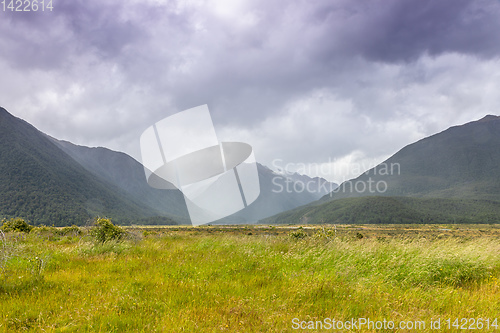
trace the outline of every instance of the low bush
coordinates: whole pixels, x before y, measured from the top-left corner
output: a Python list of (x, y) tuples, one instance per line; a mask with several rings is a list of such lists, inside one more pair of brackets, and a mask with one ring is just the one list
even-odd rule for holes
[(102, 218), (96, 218), (90, 232), (91, 236), (99, 243), (104, 243), (113, 240), (117, 241), (123, 239), (126, 233), (122, 228), (113, 224), (110, 219)]
[(28, 224), (24, 219), (20, 218), (13, 218), (8, 221), (4, 219), (3, 221), (2, 230), (6, 232), (11, 232), (9, 231), (18, 232), (22, 232), (29, 233), (34, 227)]
[(300, 228), (298, 230), (290, 232), (289, 235), (292, 239), (302, 239), (308, 236), (308, 234)]
[(79, 236), (83, 234), (83, 232), (78, 226), (74, 225), (66, 227), (65, 227), (60, 230), (60, 234), (64, 236), (72, 235), (75, 236)]

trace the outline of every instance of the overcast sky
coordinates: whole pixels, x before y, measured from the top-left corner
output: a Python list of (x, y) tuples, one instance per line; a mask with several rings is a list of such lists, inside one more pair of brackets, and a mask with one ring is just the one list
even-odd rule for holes
[(208, 104), (220, 140), (247, 142), (253, 146), (258, 161), (271, 167), (311, 165), (307, 173), (314, 175), (323, 163), (323, 176), (331, 180), (340, 181), (382, 161), (408, 144), (457, 124), (461, 124), (500, 112), (500, 0), (345, 0), (331, 1), (255, 0), (199, 1), (53, 0), (53, 12), (0, 12), (0, 105), (49, 135), (83, 145), (102, 146), (128, 153), (140, 161), (139, 137), (146, 128), (169, 115), (199, 105)]

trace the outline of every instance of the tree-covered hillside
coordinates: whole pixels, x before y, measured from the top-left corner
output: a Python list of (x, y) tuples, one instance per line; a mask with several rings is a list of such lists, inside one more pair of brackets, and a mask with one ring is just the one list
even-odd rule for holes
[(100, 180), (86, 170), (59, 148), (42, 133), (28, 123), (11, 115), (4, 109), (0, 107), (0, 217), (21, 217), (30, 221), (34, 224), (60, 225), (83, 224), (90, 218), (99, 215), (109, 216), (121, 223), (127, 223), (133, 219), (157, 215), (148, 208), (135, 203), (129, 200), (122, 195), (119, 189)]

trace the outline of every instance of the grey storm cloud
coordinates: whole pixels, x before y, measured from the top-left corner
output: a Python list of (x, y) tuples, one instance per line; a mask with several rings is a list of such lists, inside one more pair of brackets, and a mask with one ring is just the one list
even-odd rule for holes
[[(372, 33), (366, 33), (366, 39), (361, 40), (359, 46), (362, 54), (370, 59), (389, 62), (400, 61), (411, 61), (426, 53), (433, 56), (447, 52), (455, 52), (469, 54), (484, 57), (493, 57), (498, 55), (500, 51), (500, 37), (498, 33), (500, 26), (499, 16), (500, 8), (498, 1), (442, 0), (438, 1), (424, 0), (422, 1), (392, 1), (389, 10), (383, 13), (371, 26), (367, 26)], [(383, 1), (378, 1), (378, 6), (383, 6), (389, 2)]]
[[(21, 64), (36, 66), (38, 60), (46, 54), (53, 58), (54, 65), (61, 62), (61, 57), (96, 51), (101, 58), (127, 62), (127, 48), (150, 46), (149, 53), (160, 49), (158, 56), (161, 60), (165, 55), (162, 48), (175, 47), (179, 54), (172, 53), (173, 66), (189, 61), (190, 54), (182, 54), (186, 47), (200, 48), (204, 59), (201, 63), (208, 73), (195, 73), (202, 76), (223, 70), (221, 80), (236, 79), (252, 85), (270, 85), (283, 84), (280, 79), (303, 78), (305, 73), (314, 78), (320, 74), (320, 69), (337, 69), (334, 63), (358, 55), (374, 61), (393, 62), (414, 60), (423, 54), (436, 55), (448, 52), (456, 52), (486, 57), (496, 57), (500, 51), (499, 19), (500, 2), (490, 0), (439, 0), (317, 1), (313, 2), (299, 1), (250, 2), (242, 14), (254, 14), (257, 22), (245, 27), (235, 27), (239, 17), (225, 21), (213, 15), (202, 13), (207, 7), (179, 9), (180, 2), (169, 1), (166, 5), (120, 1), (58, 1), (52, 13), (2, 13), (6, 18), (2, 23), (4, 51), (13, 62), (25, 53)], [(198, 23), (205, 25), (202, 32), (194, 26)], [(131, 50), (130, 54), (138, 56), (142, 53)], [(242, 67), (244, 60), (253, 62)], [(228, 89), (229, 83), (220, 89)]]
[(121, 14), (125, 11), (125, 3), (93, 2), (75, 0), (69, 1), (54, 2), (55, 9), (51, 12), (3, 12), (7, 19), (0, 25), (3, 31), (8, 31), (4, 36), (5, 57), (14, 65), (23, 68), (34, 68), (50, 70), (62, 69), (67, 65), (71, 65), (72, 57), (84, 53), (95, 53), (105, 59), (118, 57), (127, 45), (131, 45), (141, 38), (145, 38), (145, 32), (138, 23), (120, 18)]
[(359, 156), (380, 158), (423, 136), (481, 115), (500, 105), (496, 95), (477, 86), (484, 82), (495, 87), (500, 51), (500, 2), (492, 0), (416, 0), (220, 1), (136, 1), (55, 0), (53, 12), (0, 12), (0, 70), (5, 74), (0, 79), (0, 95), (3, 106), (54, 136), (84, 144), (109, 146), (138, 156), (136, 140), (143, 129), (169, 114), (202, 104), (208, 104), (219, 132), (253, 139), (266, 163), (277, 154), (287, 160), (310, 162), (325, 160), (327, 156), (346, 156), (355, 152)]
[[(247, 10), (258, 18), (258, 23), (248, 28), (237, 29), (209, 18), (208, 27), (203, 38), (205, 42), (203, 57), (194, 67), (192, 81), (179, 82), (177, 100), (182, 107), (188, 106), (192, 99), (209, 100), (216, 105), (223, 105), (228, 99), (235, 108), (238, 100), (251, 100), (254, 107), (250, 113), (255, 117), (277, 109), (284, 99), (317, 87), (330, 86), (339, 93), (349, 95), (344, 86), (354, 85), (346, 77), (355, 76), (360, 64), (357, 58), (372, 62), (392, 63), (413, 62), (424, 55), (434, 56), (455, 52), (480, 57), (490, 58), (498, 56), (500, 49), (500, 38), (499, 3), (491, 1), (389, 1), (290, 2), (286, 1), (254, 4)], [(252, 116), (245, 117), (243, 112), (233, 112), (234, 117), (249, 121)], [(363, 82), (357, 82), (351, 89), (356, 91)], [(231, 119), (231, 114), (229, 110), (224, 115), (224, 119)]]

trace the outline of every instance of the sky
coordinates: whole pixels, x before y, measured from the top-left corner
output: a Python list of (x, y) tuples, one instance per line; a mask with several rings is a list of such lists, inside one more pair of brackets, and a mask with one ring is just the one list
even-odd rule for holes
[(139, 138), (146, 128), (172, 114), (204, 104), (208, 104), (219, 141), (239, 141), (251, 144), (257, 161), (276, 170), (296, 171), (338, 182), (348, 179), (383, 161), (404, 146), (453, 126), (479, 119), (488, 114), (500, 114), (500, 1), (496, 0), (228, 0), (224, 1), (98, 0), (52, 0), (53, 11), (13, 12), (0, 8), (0, 106), (51, 136), (81, 145), (105, 147), (127, 153), (141, 161)]

